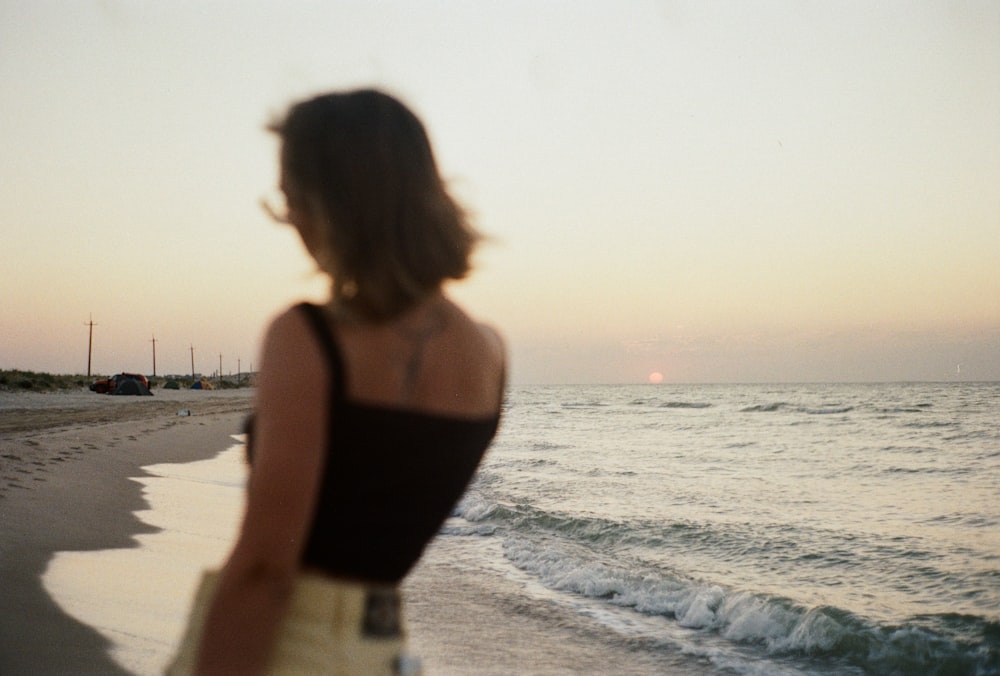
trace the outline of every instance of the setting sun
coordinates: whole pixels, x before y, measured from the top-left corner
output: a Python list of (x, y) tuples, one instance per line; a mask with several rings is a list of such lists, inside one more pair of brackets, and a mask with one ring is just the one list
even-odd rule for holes
[(659, 384), (663, 382), (664, 377), (662, 373), (658, 372), (651, 372), (648, 377), (648, 381), (653, 384)]

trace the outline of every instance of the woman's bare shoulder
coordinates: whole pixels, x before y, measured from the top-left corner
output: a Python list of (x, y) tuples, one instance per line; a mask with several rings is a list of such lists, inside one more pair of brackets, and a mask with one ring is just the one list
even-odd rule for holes
[(294, 306), (281, 311), (270, 321), (264, 334), (261, 373), (276, 372), (301, 377), (302, 373), (315, 373), (315, 361), (321, 357), (318, 349), (311, 335), (310, 330), (305, 314), (299, 306)]
[(491, 324), (482, 322), (477, 322), (476, 327), (484, 339), (496, 352), (502, 356), (506, 349), (505, 341), (501, 333), (496, 327)]
[(479, 353), (481, 357), (491, 358), (495, 361), (502, 362), (505, 357), (505, 342), (500, 332), (491, 324), (472, 317), (463, 309), (457, 305), (453, 305), (459, 319), (459, 333), (469, 349)]
[[(495, 383), (498, 378), (505, 378), (507, 357), (505, 341), (500, 331), (492, 324), (476, 320), (469, 319), (463, 332), (464, 336), (463, 347), (454, 351), (464, 354), (465, 372), (468, 377), (477, 372), (486, 383)], [(488, 390), (496, 389), (487, 385)]]
[(302, 329), (305, 325), (305, 314), (301, 305), (293, 305), (280, 311), (271, 318), (267, 326), (265, 333), (265, 338), (286, 338), (290, 335), (294, 337), (299, 335)]

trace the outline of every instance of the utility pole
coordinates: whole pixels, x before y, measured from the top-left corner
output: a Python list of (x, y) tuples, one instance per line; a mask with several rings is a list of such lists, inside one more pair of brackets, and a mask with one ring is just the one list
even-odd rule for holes
[(192, 378), (196, 377), (195, 376), (194, 357), (194, 351), (193, 344), (190, 348), (191, 358), (191, 364)]
[(239, 386), (241, 383), (241, 361), (239, 356), (237, 360), (238, 364), (237, 383)]
[(93, 328), (95, 324), (92, 319), (92, 315), (91, 313), (89, 322), (84, 324), (85, 326), (89, 326), (88, 360), (87, 375), (88, 379), (91, 375), (91, 366), (92, 350)]
[(154, 334), (151, 339), (152, 344), (153, 371), (152, 372), (153, 377), (156, 377), (156, 343), (155, 334)]
[(222, 379), (222, 355), (220, 352), (219, 357), (219, 382), (221, 385)]

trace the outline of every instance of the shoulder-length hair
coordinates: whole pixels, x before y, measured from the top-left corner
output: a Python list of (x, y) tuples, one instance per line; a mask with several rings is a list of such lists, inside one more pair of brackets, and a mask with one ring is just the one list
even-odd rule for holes
[(304, 211), (320, 242), (313, 253), (320, 268), (331, 276), (334, 305), (369, 321), (387, 321), (439, 288), (445, 280), (465, 278), (470, 269), (470, 255), (481, 236), (469, 225), (466, 214), (448, 193), (439, 172), (426, 131), (418, 118), (398, 100), (378, 90), (365, 90), (325, 94), (293, 105), (284, 118), (268, 126), (282, 140), (283, 185), (290, 208)]

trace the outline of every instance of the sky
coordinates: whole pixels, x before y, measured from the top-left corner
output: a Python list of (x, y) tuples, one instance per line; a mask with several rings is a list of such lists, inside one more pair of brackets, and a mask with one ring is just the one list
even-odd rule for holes
[(86, 374), (90, 354), (92, 373), (152, 372), (154, 342), (157, 374), (205, 373), (253, 370), (268, 320), (292, 302), (323, 299), (326, 289), (292, 230), (273, 223), (258, 206), (261, 197), (275, 194), (277, 143), (263, 128), (290, 103), (324, 91), (374, 85), (401, 97), (424, 119), (448, 184), (490, 240), (478, 251), (474, 276), (448, 289), (470, 313), (499, 327), (509, 343), (512, 383), (842, 382), (1000, 380), (1000, 4), (992, 0), (897, 2), (558, 0), (344, 2), (0, 0), (0, 368)]

